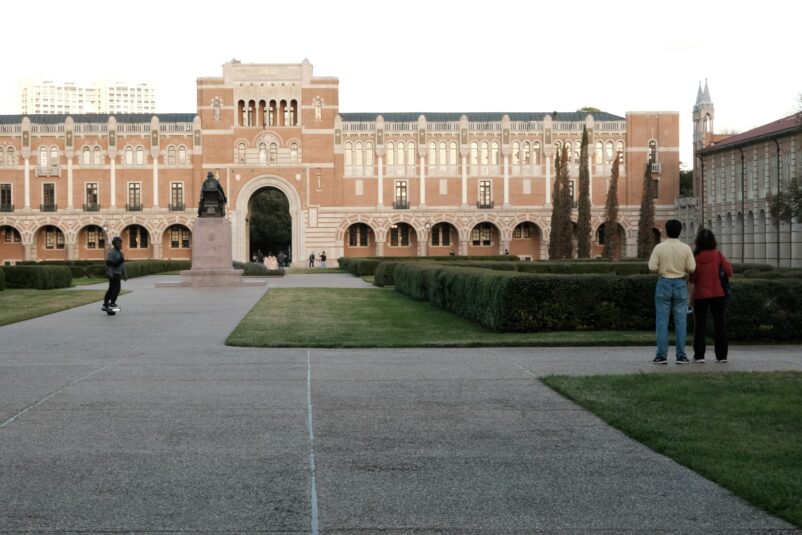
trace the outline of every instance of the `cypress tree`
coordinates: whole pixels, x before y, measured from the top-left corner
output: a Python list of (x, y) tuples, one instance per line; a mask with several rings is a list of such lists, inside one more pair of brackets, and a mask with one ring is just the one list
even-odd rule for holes
[(577, 235), (577, 254), (578, 258), (590, 258), (591, 252), (591, 213), (590, 190), (590, 178), (588, 162), (588, 133), (586, 127), (583, 126), (583, 132), (580, 150), (579, 187), (578, 210)]
[(619, 171), (619, 162), (620, 156), (616, 155), (612, 168), (605, 209), (605, 215), (604, 228), (605, 232), (604, 241), (603, 257), (612, 260), (620, 257), (618, 238), (618, 211), (617, 186)]
[(559, 192), (560, 198), (558, 218), (558, 223), (560, 230), (561, 243), (559, 245), (559, 258), (564, 259), (570, 259), (573, 255), (573, 225), (571, 219), (571, 215), (573, 208), (573, 201), (569, 184), (569, 157), (566, 145), (562, 147), (561, 164), (558, 177), (560, 184)]
[(561, 200), (560, 189), (560, 182), (559, 178), (561, 165), (560, 158), (560, 153), (555, 156), (555, 178), (552, 193), (552, 211), (550, 225), (550, 237), (548, 254), (550, 259), (556, 259), (560, 258), (560, 245), (562, 238), (560, 234), (561, 228), (559, 223), (560, 205)]
[(654, 204), (650, 164), (647, 160), (643, 181), (643, 190), (640, 209), (640, 215), (638, 227), (638, 235), (637, 254), (639, 258), (648, 258), (650, 255), (655, 245), (653, 232), (654, 224)]

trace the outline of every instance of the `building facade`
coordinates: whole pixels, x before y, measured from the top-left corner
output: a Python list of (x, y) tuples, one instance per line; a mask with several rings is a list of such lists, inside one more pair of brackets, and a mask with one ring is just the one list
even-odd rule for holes
[(770, 214), (769, 199), (786, 188), (790, 182), (802, 180), (802, 112), (792, 115), (736, 135), (717, 135), (713, 133), (715, 111), (706, 81), (704, 89), (700, 86), (693, 112), (694, 136), (694, 194), (692, 198), (678, 199), (677, 206), (680, 217), (689, 229), (687, 236), (691, 242), (700, 225), (713, 230), (722, 251), (731, 261), (769, 264), (778, 267), (802, 267), (802, 225), (794, 221), (781, 221)]
[(291, 219), (293, 261), (300, 265), (311, 252), (330, 256), (395, 256), (516, 254), (532, 260), (547, 259), (555, 156), (563, 146), (568, 147), (571, 183), (578, 181), (580, 143), (583, 127), (588, 128), (594, 256), (602, 251), (604, 209), (612, 161), (620, 158), (618, 232), (624, 244), (622, 256), (635, 255), (639, 206), (647, 164), (654, 186), (657, 225), (674, 214), (674, 200), (678, 193), (679, 145), (678, 112), (628, 112), (625, 117), (604, 113), (343, 113), (338, 106), (339, 79), (314, 76), (312, 64), (243, 64), (235, 60), (224, 65), (222, 76), (197, 80), (197, 113), (190, 114), (38, 115), (0, 116), (0, 257), (3, 261), (100, 258), (109, 235), (122, 235), (128, 258), (189, 258), (200, 186), (207, 172), (213, 172), (226, 190), (235, 260), (246, 261), (254, 253), (248, 250), (251, 197), (264, 188), (276, 188), (287, 197)]
[(98, 81), (91, 85), (81, 85), (70, 81), (26, 80), (19, 86), (20, 113), (24, 115), (33, 114), (68, 114), (115, 113), (119, 114), (136, 113), (155, 113), (155, 90), (146, 83), (135, 83), (116, 81)]

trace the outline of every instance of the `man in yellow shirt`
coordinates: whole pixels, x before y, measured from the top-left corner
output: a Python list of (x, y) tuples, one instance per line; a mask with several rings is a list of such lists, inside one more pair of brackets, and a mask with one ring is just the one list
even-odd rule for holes
[(665, 227), (668, 238), (654, 248), (648, 263), (650, 270), (659, 274), (655, 292), (656, 326), (657, 350), (653, 364), (667, 364), (669, 315), (673, 313), (676, 339), (676, 364), (685, 364), (689, 362), (685, 352), (685, 345), (687, 330), (687, 308), (688, 298), (687, 277), (697, 269), (694, 256), (690, 247), (678, 239), (682, 229), (681, 221), (673, 219), (666, 222)]

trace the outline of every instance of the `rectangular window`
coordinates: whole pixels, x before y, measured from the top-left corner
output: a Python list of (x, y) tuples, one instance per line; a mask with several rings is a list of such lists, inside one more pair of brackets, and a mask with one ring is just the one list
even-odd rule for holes
[(93, 249), (97, 248), (98, 242), (98, 227), (92, 226), (87, 229), (86, 234), (87, 240), (86, 244), (88, 249)]
[(361, 224), (354, 224), (349, 229), (349, 246), (354, 247), (368, 247), (368, 229), (367, 225)]
[(97, 205), (98, 201), (98, 183), (86, 183), (85, 202), (90, 206)]
[(480, 180), (479, 185), (479, 203), (481, 207), (492, 207), (492, 182), (488, 180)]
[(12, 199), (11, 184), (0, 184), (0, 211), (9, 211), (12, 204)]
[(183, 191), (183, 183), (175, 182), (171, 184), (171, 193), (170, 208), (173, 210), (184, 210)]
[(51, 183), (44, 183), (43, 186), (43, 205), (41, 209), (44, 211), (56, 211), (56, 205), (55, 200), (56, 196), (55, 191), (55, 184)]
[(9, 226), (5, 226), (5, 242), (11, 243), (12, 241), (17, 243), (21, 242), (21, 236), (19, 232), (14, 228)]
[(398, 226), (394, 225), (391, 229), (390, 244), (392, 246), (399, 246), (405, 247), (409, 245), (409, 226), (404, 224)]
[(652, 179), (651, 184), (652, 191), (652, 195), (653, 199), (659, 199), (659, 180), (655, 179)]
[(407, 181), (396, 181), (395, 184), (395, 197), (394, 208), (409, 208), (408, 199)]
[(128, 183), (128, 201), (129, 209), (137, 210), (141, 208), (141, 183)]
[(523, 190), (523, 194), (531, 194), (531, 179), (525, 178), (527, 179), (523, 179), (522, 186)]

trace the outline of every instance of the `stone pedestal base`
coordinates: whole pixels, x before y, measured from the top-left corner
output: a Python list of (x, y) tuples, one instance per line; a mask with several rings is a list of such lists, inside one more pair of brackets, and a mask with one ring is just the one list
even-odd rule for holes
[(192, 268), (181, 272), (181, 282), (171, 283), (157, 283), (161, 287), (203, 287), (264, 286), (267, 282), (258, 280), (244, 281), (242, 277), (243, 270), (232, 269), (231, 224), (227, 218), (198, 218), (192, 230)]

